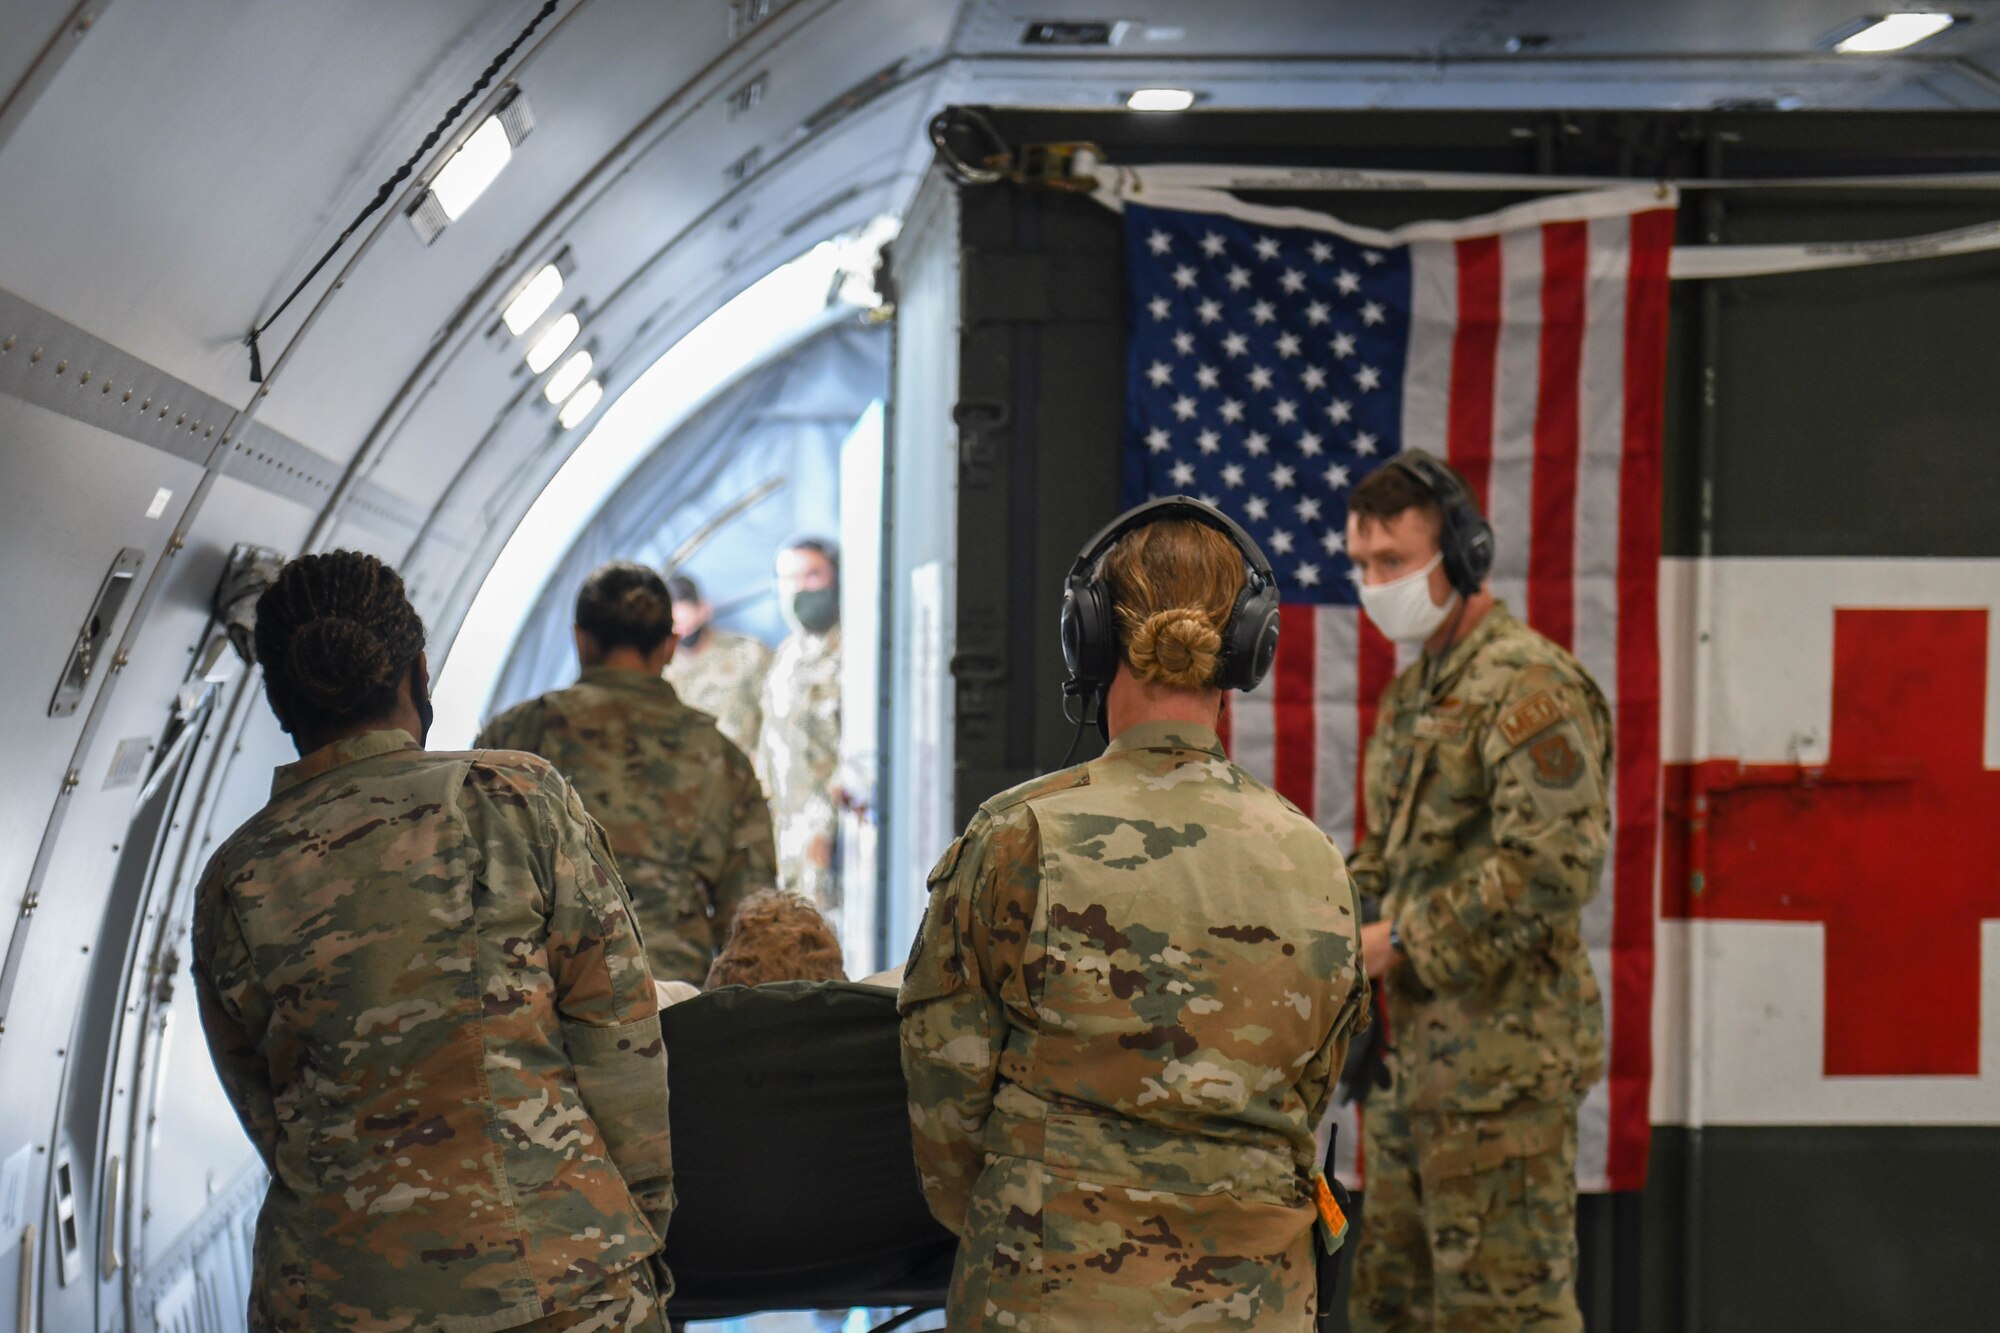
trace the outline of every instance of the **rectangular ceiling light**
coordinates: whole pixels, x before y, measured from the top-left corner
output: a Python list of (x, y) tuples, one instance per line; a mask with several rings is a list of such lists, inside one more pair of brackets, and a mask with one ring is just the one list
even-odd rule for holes
[(1833, 48), (1837, 53), (1848, 54), (1886, 53), (1902, 50), (1941, 33), (1957, 21), (1953, 15), (1941, 13), (1917, 13), (1905, 12), (1875, 17), (1866, 26), (1837, 42)]
[(568, 358), (549, 379), (544, 390), (545, 397), (552, 404), (560, 403), (576, 391), (591, 372), (594, 362), (591, 352), (587, 350), (579, 350)]
[(1190, 108), (1197, 98), (1191, 90), (1163, 88), (1145, 88), (1133, 91), (1127, 98), (1128, 109), (1145, 112), (1178, 112)]
[(559, 296), (564, 286), (563, 274), (556, 264), (550, 263), (539, 270), (504, 309), (502, 317), (510, 333), (518, 337), (534, 325)]
[(457, 220), (487, 188), (511, 159), (512, 145), (500, 120), (497, 116), (487, 119), (465, 142), (433, 179), (430, 186), (448, 220)]
[(593, 380), (580, 387), (562, 408), (558, 417), (561, 428), (566, 430), (572, 428), (590, 415), (604, 395), (604, 389), (601, 381)]
[(526, 352), (526, 363), (532, 374), (539, 375), (552, 366), (575, 339), (580, 331), (580, 319), (576, 313), (568, 312), (555, 321), (545, 333)]
[(490, 185), (511, 159), (513, 149), (521, 144), (534, 129), (533, 117), (519, 89), (510, 86), (500, 103), (436, 172), (406, 214), (423, 243), (429, 246), (450, 222), (457, 220)]

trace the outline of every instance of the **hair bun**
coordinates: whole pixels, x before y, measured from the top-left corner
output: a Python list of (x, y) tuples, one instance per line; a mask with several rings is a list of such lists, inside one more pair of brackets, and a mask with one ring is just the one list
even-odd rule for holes
[(286, 650), (293, 688), (307, 702), (331, 718), (352, 718), (366, 711), (394, 681), (396, 665), (383, 638), (362, 622), (343, 616), (318, 616), (300, 625), (291, 636)]
[(1175, 688), (1198, 689), (1210, 684), (1214, 679), (1222, 645), (1221, 637), (1205, 612), (1198, 608), (1180, 607), (1155, 612), (1133, 629), (1129, 636), (1128, 658), (1142, 678)]

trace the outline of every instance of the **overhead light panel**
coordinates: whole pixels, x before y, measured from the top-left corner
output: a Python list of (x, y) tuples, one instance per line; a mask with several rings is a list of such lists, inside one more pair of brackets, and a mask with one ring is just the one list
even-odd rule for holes
[(562, 407), (558, 417), (561, 428), (566, 430), (574, 427), (590, 415), (604, 395), (604, 388), (600, 380), (592, 380), (579, 388)]
[(1900, 51), (1939, 34), (1958, 21), (1952, 14), (1907, 12), (1870, 17), (1865, 26), (1837, 41), (1833, 49), (1840, 54), (1870, 54)]
[(494, 111), (462, 142), (435, 174), (408, 214), (411, 224), (426, 245), (431, 244), (447, 225), (461, 217), (506, 167), (515, 149), (533, 130), (533, 118), (518, 88), (511, 89)]
[(1136, 111), (1149, 112), (1175, 112), (1187, 110), (1195, 103), (1196, 95), (1191, 90), (1163, 88), (1143, 88), (1131, 92), (1126, 100), (1128, 108)]
[(526, 364), (533, 374), (540, 375), (557, 361), (579, 334), (581, 325), (578, 315), (571, 311), (558, 318), (542, 336), (526, 352)]
[(577, 390), (593, 369), (594, 359), (589, 350), (579, 350), (567, 359), (550, 378), (544, 389), (545, 398), (552, 404), (561, 403)]
[(542, 266), (503, 311), (502, 318), (510, 333), (518, 337), (526, 332), (534, 325), (561, 294), (564, 284), (563, 274), (555, 263)]

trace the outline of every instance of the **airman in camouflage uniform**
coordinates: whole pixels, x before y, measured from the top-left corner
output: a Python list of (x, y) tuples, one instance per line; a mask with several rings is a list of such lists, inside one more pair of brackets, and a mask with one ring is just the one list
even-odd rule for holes
[(1352, 1306), (1356, 1330), (1573, 1330), (1582, 1328), (1574, 1293), (1576, 1106), (1603, 1070), (1604, 1034), (1600, 993), (1580, 932), (1580, 911), (1593, 895), (1607, 845), (1611, 723), (1604, 697), (1574, 658), (1496, 605), (1441, 657), (1411, 665), (1386, 690), (1365, 762), (1368, 833), (1348, 863), (1357, 887), (1399, 931), (1401, 955), (1386, 977), (1392, 1087), (1369, 1100), (1363, 1124), (1368, 1196)]
[(759, 770), (770, 796), (781, 886), (810, 898), (829, 916), (836, 915), (841, 901), (832, 861), (838, 814), (833, 790), (840, 761), (840, 630), (838, 624), (820, 633), (798, 628), (776, 650), (763, 691)]
[(1316, 1294), (1308, 1181), (1316, 1166), (1313, 1136), (1365, 1003), (1350, 887), (1338, 851), (1299, 810), (1227, 760), (1213, 731), (1195, 724), (1146, 721), (1123, 729), (1102, 758), (989, 799), (930, 875), (930, 905), (902, 984), (904, 1058), (922, 1183), (935, 1214), (962, 1238), (949, 1305), (953, 1329), (1308, 1328)]
[(650, 673), (617, 667), (584, 667), (577, 683), (518, 705), (494, 719), (480, 735), (479, 748), (528, 751), (548, 759), (574, 784), (587, 809), (606, 831), (643, 930), (653, 976), (702, 985), (738, 904), (748, 893), (774, 885), (776, 873), (769, 811), (747, 757), (703, 714), (679, 700), (672, 685)]
[(672, 603), (673, 629), (679, 641), (664, 675), (687, 705), (713, 717), (722, 733), (754, 760), (758, 754), (762, 718), (761, 695), (773, 655), (759, 640), (714, 627), (713, 609), (692, 577), (677, 572), (666, 580)]
[(757, 639), (705, 625), (695, 646), (683, 638), (664, 674), (686, 705), (713, 717), (720, 732), (752, 759), (760, 749), (763, 686), (772, 663), (773, 652)]
[(657, 1329), (658, 1299), (645, 1261), (658, 1250), (673, 1202), (664, 1053), (646, 958), (609, 849), (568, 784), (544, 761), (524, 754), (426, 753), (402, 730), (373, 730), (329, 744), (278, 770), (271, 802), (219, 848), (200, 883), (194, 929), (195, 974), (207, 1038), (225, 1090), (272, 1176), (256, 1234), (252, 1330)]

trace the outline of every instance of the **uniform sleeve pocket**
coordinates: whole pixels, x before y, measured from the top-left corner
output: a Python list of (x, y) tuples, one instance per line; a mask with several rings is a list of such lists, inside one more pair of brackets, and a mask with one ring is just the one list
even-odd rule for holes
[(951, 845), (928, 876), (929, 902), (925, 917), (912, 944), (898, 996), (899, 1011), (907, 1013), (918, 1005), (954, 994), (965, 986), (959, 904), (954, 878), (964, 841), (963, 837)]

